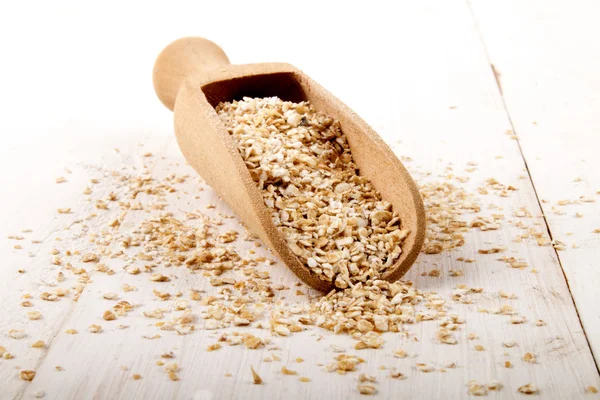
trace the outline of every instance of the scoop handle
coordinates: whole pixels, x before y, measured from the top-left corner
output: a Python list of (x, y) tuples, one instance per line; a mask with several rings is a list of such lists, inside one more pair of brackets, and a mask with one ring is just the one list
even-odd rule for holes
[(156, 60), (153, 71), (153, 81), (155, 92), (162, 103), (171, 110), (173, 110), (176, 98), (182, 84), (188, 77), (200, 75), (219, 66), (230, 64), (228, 57), (220, 47), (214, 43), (206, 39), (199, 37), (185, 37), (177, 40), (168, 45), (159, 55)]

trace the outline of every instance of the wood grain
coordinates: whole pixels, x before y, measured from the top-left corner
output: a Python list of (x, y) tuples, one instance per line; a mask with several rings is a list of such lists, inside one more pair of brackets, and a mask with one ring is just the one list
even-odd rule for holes
[[(568, 6), (559, 2), (485, 2), (473, 1), (473, 9), (491, 61), (500, 72), (506, 105), (525, 157), (552, 237), (565, 243), (568, 249), (557, 253), (596, 359), (600, 358), (600, 315), (597, 286), (600, 281), (600, 234), (593, 232), (600, 227), (600, 160), (598, 156), (600, 124), (598, 114), (600, 86), (596, 73), (600, 67), (600, 44), (596, 39), (600, 33), (600, 29), (594, 17), (599, 5), (593, 2), (576, 2)], [(573, 203), (560, 206), (559, 202), (566, 200)], [(510, 24), (502, 23), (508, 20), (515, 20)]]
[[(25, 290), (35, 295), (45, 278), (54, 277), (49, 252), (55, 246), (68, 247), (66, 226), (90, 211), (90, 204), (80, 203), (81, 193), (90, 178), (110, 170), (140, 171), (144, 163), (159, 177), (172, 173), (194, 173), (185, 163), (164, 121), (170, 117), (145, 101), (152, 92), (140, 90), (142, 79), (132, 74), (155, 56), (157, 49), (146, 45), (130, 77), (117, 75), (107, 86), (105, 97), (117, 90), (132, 104), (129, 110), (111, 109), (110, 117), (98, 110), (80, 124), (68, 125), (69, 115), (42, 115), (54, 135), (31, 146), (22, 130), (0, 160), (9, 191), (0, 225), (0, 235), (18, 234), (21, 228), (33, 228), (33, 236), (44, 240), (38, 247), (23, 243), (24, 250), (13, 250), (14, 241), (5, 241), (0, 252), (7, 268), (0, 268), (0, 301), (5, 312), (0, 313), (0, 342), (17, 356), (12, 360), (0, 360), (1, 398), (29, 398), (42, 389), (47, 399), (112, 398), (358, 398), (356, 374), (342, 376), (324, 371), (317, 363), (328, 363), (335, 355), (329, 345), (339, 345), (366, 358), (359, 371), (378, 376), (378, 398), (461, 399), (467, 397), (467, 381), (499, 379), (505, 387), (497, 393), (490, 392), (490, 398), (522, 398), (516, 388), (530, 382), (541, 388), (541, 398), (582, 398), (586, 385), (600, 386), (598, 373), (555, 251), (549, 246), (540, 247), (532, 241), (512, 242), (522, 229), (510, 224), (512, 212), (525, 207), (534, 216), (523, 221), (543, 231), (545, 222), (516, 141), (503, 134), (511, 125), (468, 6), (460, 1), (437, 3), (401, 3), (396, 11), (347, 5), (345, 18), (328, 19), (329, 28), (344, 34), (338, 42), (335, 35), (326, 45), (307, 48), (303, 45), (324, 39), (318, 31), (305, 30), (301, 35), (270, 35), (270, 45), (254, 50), (229, 33), (216, 37), (211, 32), (223, 32), (221, 22), (207, 18), (203, 30), (244, 62), (262, 60), (277, 47), (282, 58), (296, 64), (338, 96), (375, 128), (399, 156), (411, 156), (405, 162), (419, 182), (446, 180), (449, 173), (470, 178), (459, 185), (474, 193), (491, 176), (518, 189), (509, 196), (477, 195), (484, 211), (505, 214), (501, 230), (484, 232), (472, 230), (465, 236), (465, 245), (454, 252), (421, 257), (407, 275), (421, 290), (435, 290), (448, 297), (458, 283), (485, 289), (470, 306), (452, 302), (449, 309), (467, 321), (458, 333), (459, 345), (452, 346), (436, 343), (437, 324), (431, 321), (407, 327), (419, 341), (388, 334), (383, 350), (354, 352), (352, 339), (315, 329), (288, 339), (272, 338), (279, 349), (247, 351), (231, 346), (209, 353), (204, 349), (217, 339), (205, 330), (181, 337), (173, 332), (161, 332), (161, 339), (148, 340), (141, 336), (158, 333), (141, 312), (160, 305), (149, 295), (153, 287), (145, 276), (93, 274), (77, 304), (67, 299), (48, 305), (35, 298), (35, 308), (45, 306), (43, 320), (27, 325), (19, 297)], [(200, 11), (214, 15), (225, 14), (227, 6), (214, 2), (197, 11), (188, 4), (185, 9), (145, 8), (148, 15), (178, 22), (171, 32), (140, 20), (139, 30), (158, 43), (180, 36), (185, 28), (194, 33)], [(175, 213), (217, 204), (214, 213), (230, 212), (207, 186), (194, 177), (168, 198)], [(123, 298), (142, 304), (121, 321), (131, 328), (120, 330), (99, 318), (108, 301), (99, 298), (102, 293), (118, 290), (124, 282), (137, 285), (138, 291), (121, 294)], [(522, 258), (531, 266), (523, 270), (511, 269), (494, 255), (479, 254), (476, 250), (496, 244), (507, 246), (506, 254)], [(155, 363), (163, 351), (173, 351), (181, 367), (181, 381), (172, 383)], [(177, 278), (166, 284), (170, 291), (204, 287), (206, 280), (183, 269), (174, 269)], [(492, 308), (509, 303), (529, 319), (522, 325), (508, 324), (508, 317), (478, 312), (478, 307)], [(257, 37), (267, 37), (273, 29), (283, 32), (290, 21), (272, 19), (256, 20)], [(99, 41), (125, 57), (132, 43), (116, 33)], [(283, 265), (273, 265), (273, 280), (291, 286), (297, 279)], [(415, 369), (417, 361), (439, 367), (454, 361), (458, 367), (442, 372), (422, 373)], [(253, 6), (240, 4), (240, 12), (229, 17), (231, 26), (242, 26)], [(128, 232), (145, 217), (139, 213), (128, 214), (119, 230)], [(309, 384), (279, 372), (283, 364), (312, 379)], [(18, 367), (38, 371), (32, 383), (18, 380)], [(52, 343), (47, 351), (29, 348), (30, 341), (39, 337)], [(7, 331), (23, 326), (28, 336), (22, 340), (8, 339)], [(371, 29), (357, 30), (348, 20), (377, 21)], [(416, 357), (395, 359), (391, 351), (402, 346)], [(256, 368), (266, 384), (252, 385), (249, 365)], [(387, 377), (390, 367), (396, 367), (409, 378), (399, 381)], [(294, 8), (293, 15), (301, 20), (315, 16), (308, 9)], [(359, 79), (365, 70), (372, 70), (375, 57), (381, 62), (367, 82)], [(322, 15), (336, 14), (337, 6), (319, 2)], [(92, 335), (85, 329), (94, 322), (104, 326), (104, 333)], [(537, 354), (537, 365), (521, 361), (525, 351)], [(73, 207), (73, 215), (55, 216), (56, 207)], [(114, 24), (114, 32), (129, 32), (131, 22)], [(267, 353), (277, 353), (283, 362), (262, 362)], [(499, 290), (516, 293), (516, 300), (499, 299)], [(65, 96), (63, 101), (79, 111), (76, 99)], [(136, 7), (123, 5), (123, 13), (135, 16)], [(94, 133), (78, 141), (76, 134), (85, 129)], [(53, 182), (58, 175), (65, 175), (69, 182), (58, 185)], [(441, 270), (441, 277), (421, 276), (433, 269)], [(519, 345), (507, 350), (501, 344), (512, 339)], [(456, 261), (459, 256), (476, 259), (469, 265)], [(451, 277), (450, 269), (463, 269), (463, 277)], [(104, 73), (105, 63), (85, 73)], [(78, 336), (63, 333), (69, 327), (80, 330)], [(501, 366), (506, 359), (515, 364), (511, 370)], [(58, 68), (52, 78), (68, 78)], [(355, 49), (359, 46), (367, 57), (356, 57)], [(505, 77), (509, 74), (498, 61), (498, 71)], [(466, 340), (471, 331), (479, 336), (478, 340)], [(536, 319), (547, 321), (547, 326), (535, 326)], [(486, 351), (474, 351), (476, 343), (484, 346)], [(74, 172), (66, 176), (62, 162)], [(143, 376), (139, 381), (130, 378), (135, 372)], [(277, 10), (292, 12), (279, 3)], [(97, 194), (110, 189), (98, 186)], [(300, 355), (305, 363), (293, 362)], [(150, 151), (155, 157), (140, 157)], [(66, 239), (57, 244), (56, 235)]]

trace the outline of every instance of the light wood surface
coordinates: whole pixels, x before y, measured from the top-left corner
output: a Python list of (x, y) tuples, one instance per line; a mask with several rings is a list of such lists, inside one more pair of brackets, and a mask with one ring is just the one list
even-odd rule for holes
[[(74, 4), (40, 10), (31, 22), (48, 29), (46, 36), (27, 36), (23, 27), (0, 37), (21, 37), (19, 46), (6, 43), (7, 52), (38, 45), (39, 53), (20, 52), (20, 65), (2, 64), (0, 107), (14, 111), (1, 118), (4, 144), (0, 149), (0, 165), (4, 190), (0, 234), (4, 238), (29, 228), (22, 250), (14, 250), (15, 241), (6, 239), (0, 250), (4, 266), (0, 269), (0, 344), (16, 355), (13, 360), (0, 360), (0, 398), (31, 398), (42, 391), (47, 399), (113, 398), (129, 399), (306, 398), (358, 398), (356, 373), (343, 376), (323, 370), (335, 355), (329, 345), (336, 344), (366, 359), (359, 371), (378, 376), (376, 398), (460, 399), (468, 397), (467, 382), (499, 380), (504, 387), (489, 398), (523, 398), (516, 388), (530, 382), (541, 389), (540, 398), (573, 399), (598, 397), (584, 392), (589, 385), (600, 389), (600, 378), (590, 345), (597, 352), (598, 328), (597, 293), (598, 237), (591, 233), (598, 225), (598, 202), (564, 206), (565, 216), (551, 214), (555, 201), (586, 196), (599, 200), (594, 107), (598, 84), (595, 3), (582, 3), (549, 11), (542, 4), (526, 7), (517, 2), (404, 2), (392, 8), (347, 4), (344, 17), (321, 20), (333, 34), (326, 40), (320, 30), (290, 31), (285, 15), (301, 20), (340, 14), (338, 6), (320, 2), (299, 7), (272, 3), (255, 16), (253, 38), (269, 38), (269, 45), (252, 47), (239, 31), (224, 28), (219, 18), (207, 18), (199, 28), (198, 15), (228, 15), (228, 27), (244, 27), (256, 4), (240, 3), (232, 15), (230, 4), (161, 6), (144, 5), (144, 19), (139, 16), (140, 5), (122, 4), (119, 14), (108, 10), (90, 12)], [(200, 330), (185, 336), (159, 331), (141, 313), (161, 305), (150, 297), (153, 287), (146, 277), (127, 275), (108, 276), (94, 273), (77, 304), (67, 297), (53, 304), (34, 301), (45, 317), (29, 322), (20, 303), (23, 292), (35, 294), (57, 274), (50, 261), (51, 248), (66, 249), (72, 242), (83, 252), (90, 244), (78, 237), (81, 224), (74, 223), (94, 210), (92, 204), (81, 201), (81, 193), (91, 178), (104, 176), (115, 170), (136, 174), (146, 165), (156, 176), (194, 173), (177, 148), (168, 114), (154, 97), (148, 74), (142, 74), (165, 42), (187, 34), (200, 34), (221, 43), (236, 64), (263, 61), (274, 56), (299, 67), (346, 103), (372, 126), (401, 158), (418, 182), (441, 181), (451, 173), (469, 180), (449, 179), (475, 196), (485, 214), (504, 213), (499, 231), (468, 230), (464, 246), (450, 253), (421, 255), (407, 275), (419, 289), (450, 297), (457, 284), (483, 288), (470, 305), (451, 301), (448, 310), (464, 318), (455, 347), (436, 342), (437, 322), (406, 326), (419, 341), (387, 333), (383, 349), (353, 351), (353, 339), (314, 328), (290, 338), (271, 338), (280, 349), (248, 351), (233, 346), (209, 353), (205, 348), (216, 341), (214, 333)], [(196, 178), (190, 178), (168, 200), (173, 211), (231, 212), (210, 188)], [(122, 321), (131, 328), (120, 330), (101, 321), (101, 293), (116, 291), (129, 301), (143, 304)], [(524, 231), (514, 223), (513, 213), (524, 208), (533, 216), (519, 221), (548, 235), (544, 212), (553, 237), (568, 244), (564, 252), (536, 244), (535, 240), (512, 241)], [(206, 280), (183, 269), (174, 269), (169, 291), (208, 287)], [(181, 367), (180, 382), (172, 382), (155, 363), (165, 351), (173, 351)], [(505, 245), (505, 255), (521, 258), (530, 266), (522, 270), (510, 268), (494, 254), (478, 254), (479, 249)], [(507, 197), (478, 194), (478, 189), (489, 177), (516, 188)], [(508, 317), (477, 311), (510, 304), (528, 319), (525, 324), (508, 324)], [(291, 287), (298, 279), (280, 263), (272, 267), (273, 280)], [(42, 55), (66, 55), (63, 64), (49, 62), (45, 71), (30, 67)], [(118, 230), (127, 234), (146, 216), (129, 212)], [(415, 368), (420, 361), (439, 368), (453, 361), (458, 367), (424, 374)], [(280, 373), (283, 364), (312, 379), (308, 384)], [(33, 383), (18, 380), (21, 368), (38, 371)], [(257, 369), (266, 384), (252, 385), (249, 365)], [(9, 329), (25, 329), (27, 337), (18, 341), (7, 336)], [(408, 375), (406, 381), (388, 378), (391, 366)], [(394, 359), (392, 351), (403, 346), (413, 357)], [(103, 324), (104, 333), (93, 335), (86, 331), (91, 323)], [(32, 349), (30, 343), (41, 338), (50, 344), (47, 349)], [(139, 290), (122, 294), (119, 289), (124, 282), (136, 285)], [(499, 72), (503, 93), (499, 92), (489, 60)], [(536, 365), (521, 360), (526, 351), (537, 355)], [(273, 352), (283, 361), (267, 363), (261, 360)], [(101, 184), (93, 187), (99, 196), (112, 190)], [(72, 207), (72, 214), (56, 215), (58, 207)], [(501, 290), (517, 295), (513, 300), (498, 297)], [(441, 277), (422, 276), (433, 269), (440, 269)], [(110, 209), (98, 221), (108, 221), (116, 210)], [(366, 21), (368, 29), (355, 29), (357, 20)], [(502, 342), (514, 340), (518, 346), (504, 349)], [(520, 141), (504, 133), (514, 127)], [(56, 176), (65, 176), (69, 182), (56, 185)], [(464, 276), (452, 277), (449, 270), (463, 270)], [(130, 32), (133, 18), (139, 23), (135, 34)], [(27, 118), (32, 109), (39, 110), (38, 118)], [(163, 337), (152, 340), (141, 337), (158, 333)], [(476, 259), (474, 263), (458, 262), (459, 257)], [(515, 365), (510, 370), (502, 366), (508, 359)], [(478, 340), (467, 340), (468, 333), (477, 333)], [(112, 18), (111, 30), (105, 30), (106, 19)], [(140, 381), (131, 380), (132, 373), (143, 375)], [(475, 344), (484, 345), (485, 351), (474, 351)], [(79, 39), (78, 54), (70, 46)], [(239, 224), (228, 219), (224, 228)], [(29, 107), (16, 106), (29, 98)], [(293, 288), (285, 296), (294, 301)], [(79, 335), (64, 333), (74, 327)], [(120, 56), (118, 68), (111, 61)], [(154, 20), (164, 21), (158, 30)]]
[[(552, 237), (566, 244), (570, 250), (559, 252), (558, 256), (596, 359), (600, 358), (600, 319), (598, 285), (600, 281), (600, 234), (594, 231), (600, 229), (600, 161), (599, 153), (600, 123), (598, 112), (600, 105), (600, 80), (595, 78), (595, 74), (600, 68), (600, 44), (596, 39), (599, 31), (593, 13), (588, 12), (595, 4), (591, 2), (576, 2), (572, 4), (537, 2), (526, 4), (517, 1), (491, 5), (476, 1), (473, 6), (490, 59), (500, 73), (500, 80), (508, 110), (532, 176)], [(528, 27), (528, 35), (521, 35), (523, 25)], [(516, 18), (514, 24), (501, 23)], [(572, 204), (558, 205), (566, 200)]]

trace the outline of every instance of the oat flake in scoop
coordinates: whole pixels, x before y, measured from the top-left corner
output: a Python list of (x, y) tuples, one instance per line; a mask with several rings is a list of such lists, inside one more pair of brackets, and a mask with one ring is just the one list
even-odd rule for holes
[(315, 274), (339, 288), (344, 288), (379, 276), (397, 260), (401, 253), (401, 246), (409, 232), (401, 227), (400, 217), (367, 179), (359, 175), (347, 141), (340, 128), (339, 122), (319, 112), (308, 102), (295, 103), (283, 101), (277, 97), (265, 98), (245, 98), (241, 101), (221, 103), (215, 109), (233, 137), (253, 179), (257, 184), (274, 223), (282, 232), (294, 254)]

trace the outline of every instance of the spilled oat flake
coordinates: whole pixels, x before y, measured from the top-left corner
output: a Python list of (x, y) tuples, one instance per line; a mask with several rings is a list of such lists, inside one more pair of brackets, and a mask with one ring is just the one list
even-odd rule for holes
[[(267, 153), (277, 158), (277, 152), (246, 143), (242, 149), (256, 181), (263, 188), (265, 201), (273, 203), (273, 217), (290, 230), (288, 237), (301, 249), (296, 253), (339, 287), (329, 293), (316, 295), (313, 291), (295, 289), (297, 298), (291, 301), (288, 288), (271, 280), (271, 270), (284, 267), (269, 257), (257, 255), (256, 249), (263, 246), (256, 237), (239, 226), (235, 229), (224, 222), (235, 217), (216, 210), (215, 205), (198, 210), (199, 198), (213, 196), (192, 172), (160, 174), (148, 166), (157, 158), (149, 153), (142, 158), (143, 168), (92, 169), (93, 178), (82, 189), (86, 212), (67, 204), (57, 212), (70, 227), (49, 255), (48, 283), (23, 299), (23, 312), (31, 321), (44, 318), (44, 312), (28, 309), (42, 302), (49, 308), (66, 301), (77, 301), (94, 275), (103, 275), (114, 283), (114, 287), (93, 299), (103, 304), (97, 316), (98, 324), (69, 329), (70, 340), (85, 340), (84, 334), (106, 335), (115, 329), (128, 329), (132, 323), (131, 314), (142, 315), (154, 331), (139, 340), (160, 340), (165, 334), (193, 335), (200, 330), (214, 331), (219, 341), (204, 347), (213, 356), (220, 356), (228, 345), (245, 352), (266, 348), (276, 341), (307, 331), (350, 335), (354, 340), (353, 348), (335, 347), (336, 360), (321, 369), (340, 374), (356, 374), (364, 363), (361, 353), (378, 349), (400, 358), (408, 357), (404, 350), (385, 349), (385, 333), (407, 335), (411, 325), (434, 320), (441, 327), (434, 340), (444, 345), (457, 344), (465, 321), (459, 315), (447, 312), (449, 302), (469, 304), (472, 296), (483, 290), (458, 285), (450, 298), (420, 290), (408, 281), (387, 282), (377, 277), (398, 256), (404, 236), (396, 214), (367, 181), (357, 175), (344, 140), (335, 121), (318, 114), (308, 104), (292, 105), (276, 102), (277, 114), (254, 116), (267, 121), (282, 119), (288, 133), (301, 142), (305, 135), (320, 135), (321, 142), (313, 148), (315, 157), (300, 152), (294, 156), (306, 165), (340, 159), (352, 166), (352, 173), (330, 171), (331, 175), (315, 173), (309, 180), (335, 189), (320, 192), (320, 203), (328, 195), (335, 196), (328, 214), (308, 213), (315, 219), (323, 219), (344, 235), (330, 243), (327, 229), (310, 238), (298, 237), (296, 228), (302, 213), (287, 210), (297, 196), (306, 196), (307, 185), (292, 178), (294, 170), (264, 169), (257, 156)], [(493, 180), (484, 181), (476, 193), (469, 193), (453, 176), (442, 176), (439, 180), (425, 179), (418, 185), (427, 211), (428, 224), (423, 254), (438, 254), (463, 246), (468, 230), (496, 230), (503, 224), (501, 215), (482, 215), (479, 196), (490, 194), (506, 197), (515, 189)], [(182, 270), (203, 284), (183, 292), (175, 290), (176, 272)], [(525, 321), (514, 309), (505, 307), (497, 310), (479, 310), (488, 313), (506, 315), (514, 325)], [(178, 363), (169, 363), (163, 370), (172, 382), (183, 378)], [(377, 393), (376, 382), (367, 380), (358, 385), (357, 392), (367, 395)], [(149, 297), (135, 303), (130, 296), (142, 287), (152, 287)], [(22, 330), (11, 330), (11, 338), (19, 339), (34, 331), (33, 324)], [(478, 394), (493, 390), (489, 385), (471, 383), (468, 390)], [(418, 363), (415, 370), (425, 373), (436, 371), (434, 366)], [(411, 376), (395, 370), (389, 373), (390, 379), (407, 379)], [(363, 205), (359, 199), (365, 189), (375, 201)], [(36, 372), (23, 369), (20, 379), (33, 380)], [(280, 374), (284, 380), (297, 371), (283, 367)], [(255, 135), (238, 127), (231, 133), (236, 136)], [(340, 217), (338, 211), (346, 203), (355, 208)], [(10, 359), (14, 356), (0, 345), (0, 357)], [(252, 382), (259, 384), (263, 381), (252, 369)], [(274, 352), (264, 362), (282, 361)], [(522, 392), (536, 392), (535, 386), (523, 386)], [(528, 266), (506, 261), (514, 268), (523, 269)], [(289, 175), (288, 185), (274, 186)], [(533, 233), (518, 240), (540, 239)], [(74, 179), (61, 183), (60, 188), (73, 184)], [(263, 121), (255, 125), (263, 130)]]

